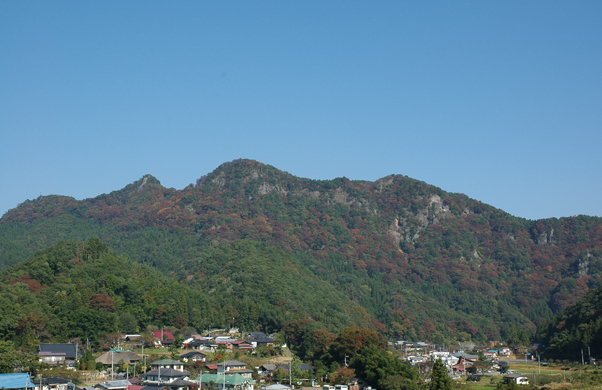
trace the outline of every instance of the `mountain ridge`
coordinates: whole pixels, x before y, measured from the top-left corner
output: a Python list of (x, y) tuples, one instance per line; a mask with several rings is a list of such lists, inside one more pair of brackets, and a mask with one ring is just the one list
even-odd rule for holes
[[(146, 175), (120, 190), (81, 201), (58, 198), (24, 203), (0, 219), (0, 267), (18, 262), (28, 250), (55, 239), (86, 239), (85, 234), (95, 234), (134, 260), (152, 265), (171, 275), (183, 273), (181, 265), (203, 255), (206, 248), (225, 242), (246, 239), (265, 242), (301, 259), (316, 276), (333, 284), (387, 326), (387, 331), (410, 337), (495, 339), (509, 336), (517, 326), (532, 329), (555, 312), (574, 302), (602, 281), (602, 218), (582, 216), (532, 221), (517, 217), (462, 194), (448, 193), (439, 188), (403, 175), (390, 175), (372, 182), (342, 178), (331, 180), (303, 179), (254, 160), (236, 160), (222, 165), (182, 190), (165, 188), (152, 175)], [(431, 313), (420, 312), (420, 306), (426, 303), (433, 308)]]

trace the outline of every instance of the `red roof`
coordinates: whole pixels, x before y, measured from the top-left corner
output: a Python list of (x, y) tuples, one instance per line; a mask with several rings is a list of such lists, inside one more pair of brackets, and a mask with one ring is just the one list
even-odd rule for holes
[(206, 367), (211, 370), (217, 370), (218, 366), (217, 364), (206, 364)]
[(155, 337), (160, 340), (174, 340), (174, 337), (171, 331), (167, 330), (157, 330), (159, 331), (154, 331), (152, 332)]

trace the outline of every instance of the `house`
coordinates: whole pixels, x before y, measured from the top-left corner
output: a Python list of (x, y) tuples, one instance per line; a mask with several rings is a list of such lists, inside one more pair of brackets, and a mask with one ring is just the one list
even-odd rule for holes
[(414, 365), (418, 363), (422, 363), (426, 362), (426, 357), (420, 356), (410, 355), (412, 356), (408, 356), (408, 360), (411, 365)]
[(169, 368), (157, 368), (159, 369), (152, 370), (142, 375), (145, 379), (145, 383), (152, 385), (159, 385), (164, 386), (179, 379), (188, 380), (188, 373), (173, 369)]
[(201, 381), (203, 388), (207, 387), (211, 385), (217, 390), (254, 390), (255, 381), (238, 374), (229, 375), (207, 374), (202, 374), (196, 382)]
[(155, 342), (156, 347), (157, 346), (166, 346), (171, 345), (174, 343), (175, 339), (171, 331), (169, 330), (157, 330), (159, 331), (154, 331), (152, 332), (154, 336), (159, 341)]
[(280, 384), (272, 384), (274, 385), (262, 386), (261, 390), (290, 390), (291, 388), (292, 387)]
[(451, 354), (447, 351), (430, 351), (429, 354), (432, 358), (434, 360), (439, 359), (446, 358)]
[(13, 390), (17, 390), (24, 389), (22, 390), (31, 389), (35, 389), (35, 384), (31, 380), (29, 373), (7, 373), (5, 374), (0, 374), (0, 389)]
[(497, 357), (497, 353), (490, 352), (486, 351), (487, 352), (483, 352), (484, 357), (489, 360), (494, 359)]
[(194, 340), (188, 343), (188, 348), (194, 350), (198, 350), (206, 352), (210, 352), (212, 353), (216, 351), (218, 346), (218, 344), (210, 340)]
[(245, 363), (239, 361), (232, 360), (228, 361), (221, 362), (217, 364), (217, 374), (223, 374), (230, 375), (237, 374), (242, 376), (248, 379), (252, 379), (253, 370), (247, 369)]
[(225, 348), (226, 352), (232, 352), (233, 346), (231, 342), (227, 341), (216, 341), (217, 345), (218, 345), (218, 349), (223, 348)]
[(44, 378), (40, 381), (34, 381), (35, 387), (36, 390), (68, 390), (70, 382), (69, 380), (57, 377), (47, 377), (49, 378)]
[(77, 358), (77, 354), (76, 345), (71, 343), (59, 343), (55, 344), (40, 344), (37, 353), (40, 357), (39, 361), (53, 366), (60, 365), (73, 366)]
[(217, 372), (218, 365), (217, 364), (213, 364), (207, 363), (205, 366), (208, 371), (212, 374), (216, 374)]
[(117, 364), (120, 362), (126, 363), (132, 365), (136, 364), (137, 362), (141, 360), (140, 356), (132, 352), (106, 352), (99, 357), (94, 360), (97, 362), (106, 365)]
[(163, 359), (150, 363), (151, 369), (151, 370), (164, 369), (171, 369), (176, 370), (181, 372), (185, 372), (183, 363), (179, 361), (170, 359)]
[(458, 346), (458, 350), (464, 351), (468, 350), (472, 350), (475, 348), (475, 344), (473, 343), (459, 343)]
[(267, 337), (262, 337), (264, 338), (250, 338), (246, 340), (246, 342), (256, 348), (269, 345), (274, 345), (275, 340), (271, 338)]
[(264, 364), (258, 368), (258, 372), (260, 376), (264, 377), (268, 377), (272, 375), (272, 373), (276, 370), (277, 366), (276, 364)]
[(97, 390), (128, 390), (131, 386), (130, 382), (127, 380), (115, 380), (113, 381), (107, 381), (96, 384), (94, 387)]
[(252, 350), (254, 349), (253, 345), (242, 340), (236, 340), (232, 342), (232, 344), (235, 350), (236, 349), (241, 350), (241, 351)]
[(187, 353), (180, 356), (186, 363), (190, 360), (197, 362), (205, 362), (206, 360), (207, 355), (203, 353), (197, 351), (193, 351)]
[(512, 373), (514, 374), (509, 374), (505, 376), (504, 377), (504, 384), (508, 384), (512, 382), (513, 382), (519, 385), (525, 384), (529, 384), (528, 378), (526, 374)]
[(458, 363), (455, 364), (451, 366), (451, 367), (453, 371), (461, 374), (465, 373), (467, 368), (473, 365), (473, 362), (463, 357), (460, 357)]
[(477, 356), (479, 355), (474, 355), (468, 354), (464, 352), (456, 352), (458, 353), (454, 353), (452, 356), (459, 358), (463, 358), (467, 359), (471, 361), (477, 361), (479, 357)]

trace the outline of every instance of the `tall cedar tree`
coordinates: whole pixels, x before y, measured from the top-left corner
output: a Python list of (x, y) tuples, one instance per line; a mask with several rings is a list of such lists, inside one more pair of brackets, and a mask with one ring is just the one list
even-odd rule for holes
[(435, 361), (431, 377), (431, 381), (429, 386), (429, 390), (452, 390), (453, 386), (452, 381), (447, 372), (446, 368), (440, 359)]

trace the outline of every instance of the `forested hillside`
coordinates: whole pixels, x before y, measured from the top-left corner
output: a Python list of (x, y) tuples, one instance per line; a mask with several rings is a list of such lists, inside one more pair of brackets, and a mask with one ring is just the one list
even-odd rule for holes
[(225, 164), (182, 190), (166, 189), (152, 176), (148, 175), (118, 191), (81, 201), (61, 196), (49, 196), (26, 202), (5, 214), (0, 221), (0, 266), (6, 266), (20, 262), (36, 250), (66, 239), (82, 240), (96, 234), (112, 248), (138, 262), (153, 266), (170, 276), (189, 283), (203, 280), (198, 266), (208, 260), (207, 254), (226, 243), (243, 239), (268, 244), (257, 251), (277, 247), (302, 263), (312, 274), (364, 308), (378, 329), (393, 336), (441, 342), (452, 339), (506, 339), (512, 337), (514, 327), (532, 329), (600, 284), (602, 276), (602, 219), (587, 216), (531, 221), (518, 218), (461, 194), (448, 193), (434, 186), (400, 175), (388, 176), (375, 182), (353, 181), (343, 178), (326, 181), (302, 179), (255, 161), (240, 160)]
[[(307, 316), (314, 317), (321, 327), (335, 331), (351, 325), (369, 326), (370, 319), (364, 310), (350, 301), (327, 283), (316, 278), (298, 261), (277, 248), (265, 248), (265, 244), (249, 242), (227, 243), (211, 251), (207, 259), (194, 264), (199, 277), (187, 285), (176, 281), (145, 265), (137, 264), (109, 250), (99, 239), (92, 238), (87, 242), (63, 242), (38, 252), (27, 260), (4, 271), (0, 276), (0, 340), (10, 340), (25, 348), (33, 349), (39, 342), (62, 341), (75, 338), (97, 342), (107, 333), (120, 332), (134, 333), (145, 330), (148, 325), (184, 327), (189, 326), (199, 329), (227, 323), (247, 331), (263, 329), (279, 331), (283, 323)], [(279, 280), (288, 280), (285, 285)]]
[(588, 359), (590, 354), (597, 358), (602, 357), (602, 286), (591, 291), (583, 298), (575, 304), (568, 307), (555, 315), (547, 322), (539, 326), (535, 339), (545, 346), (544, 356), (548, 358), (559, 359), (581, 360), (581, 351), (585, 351), (584, 358)]

